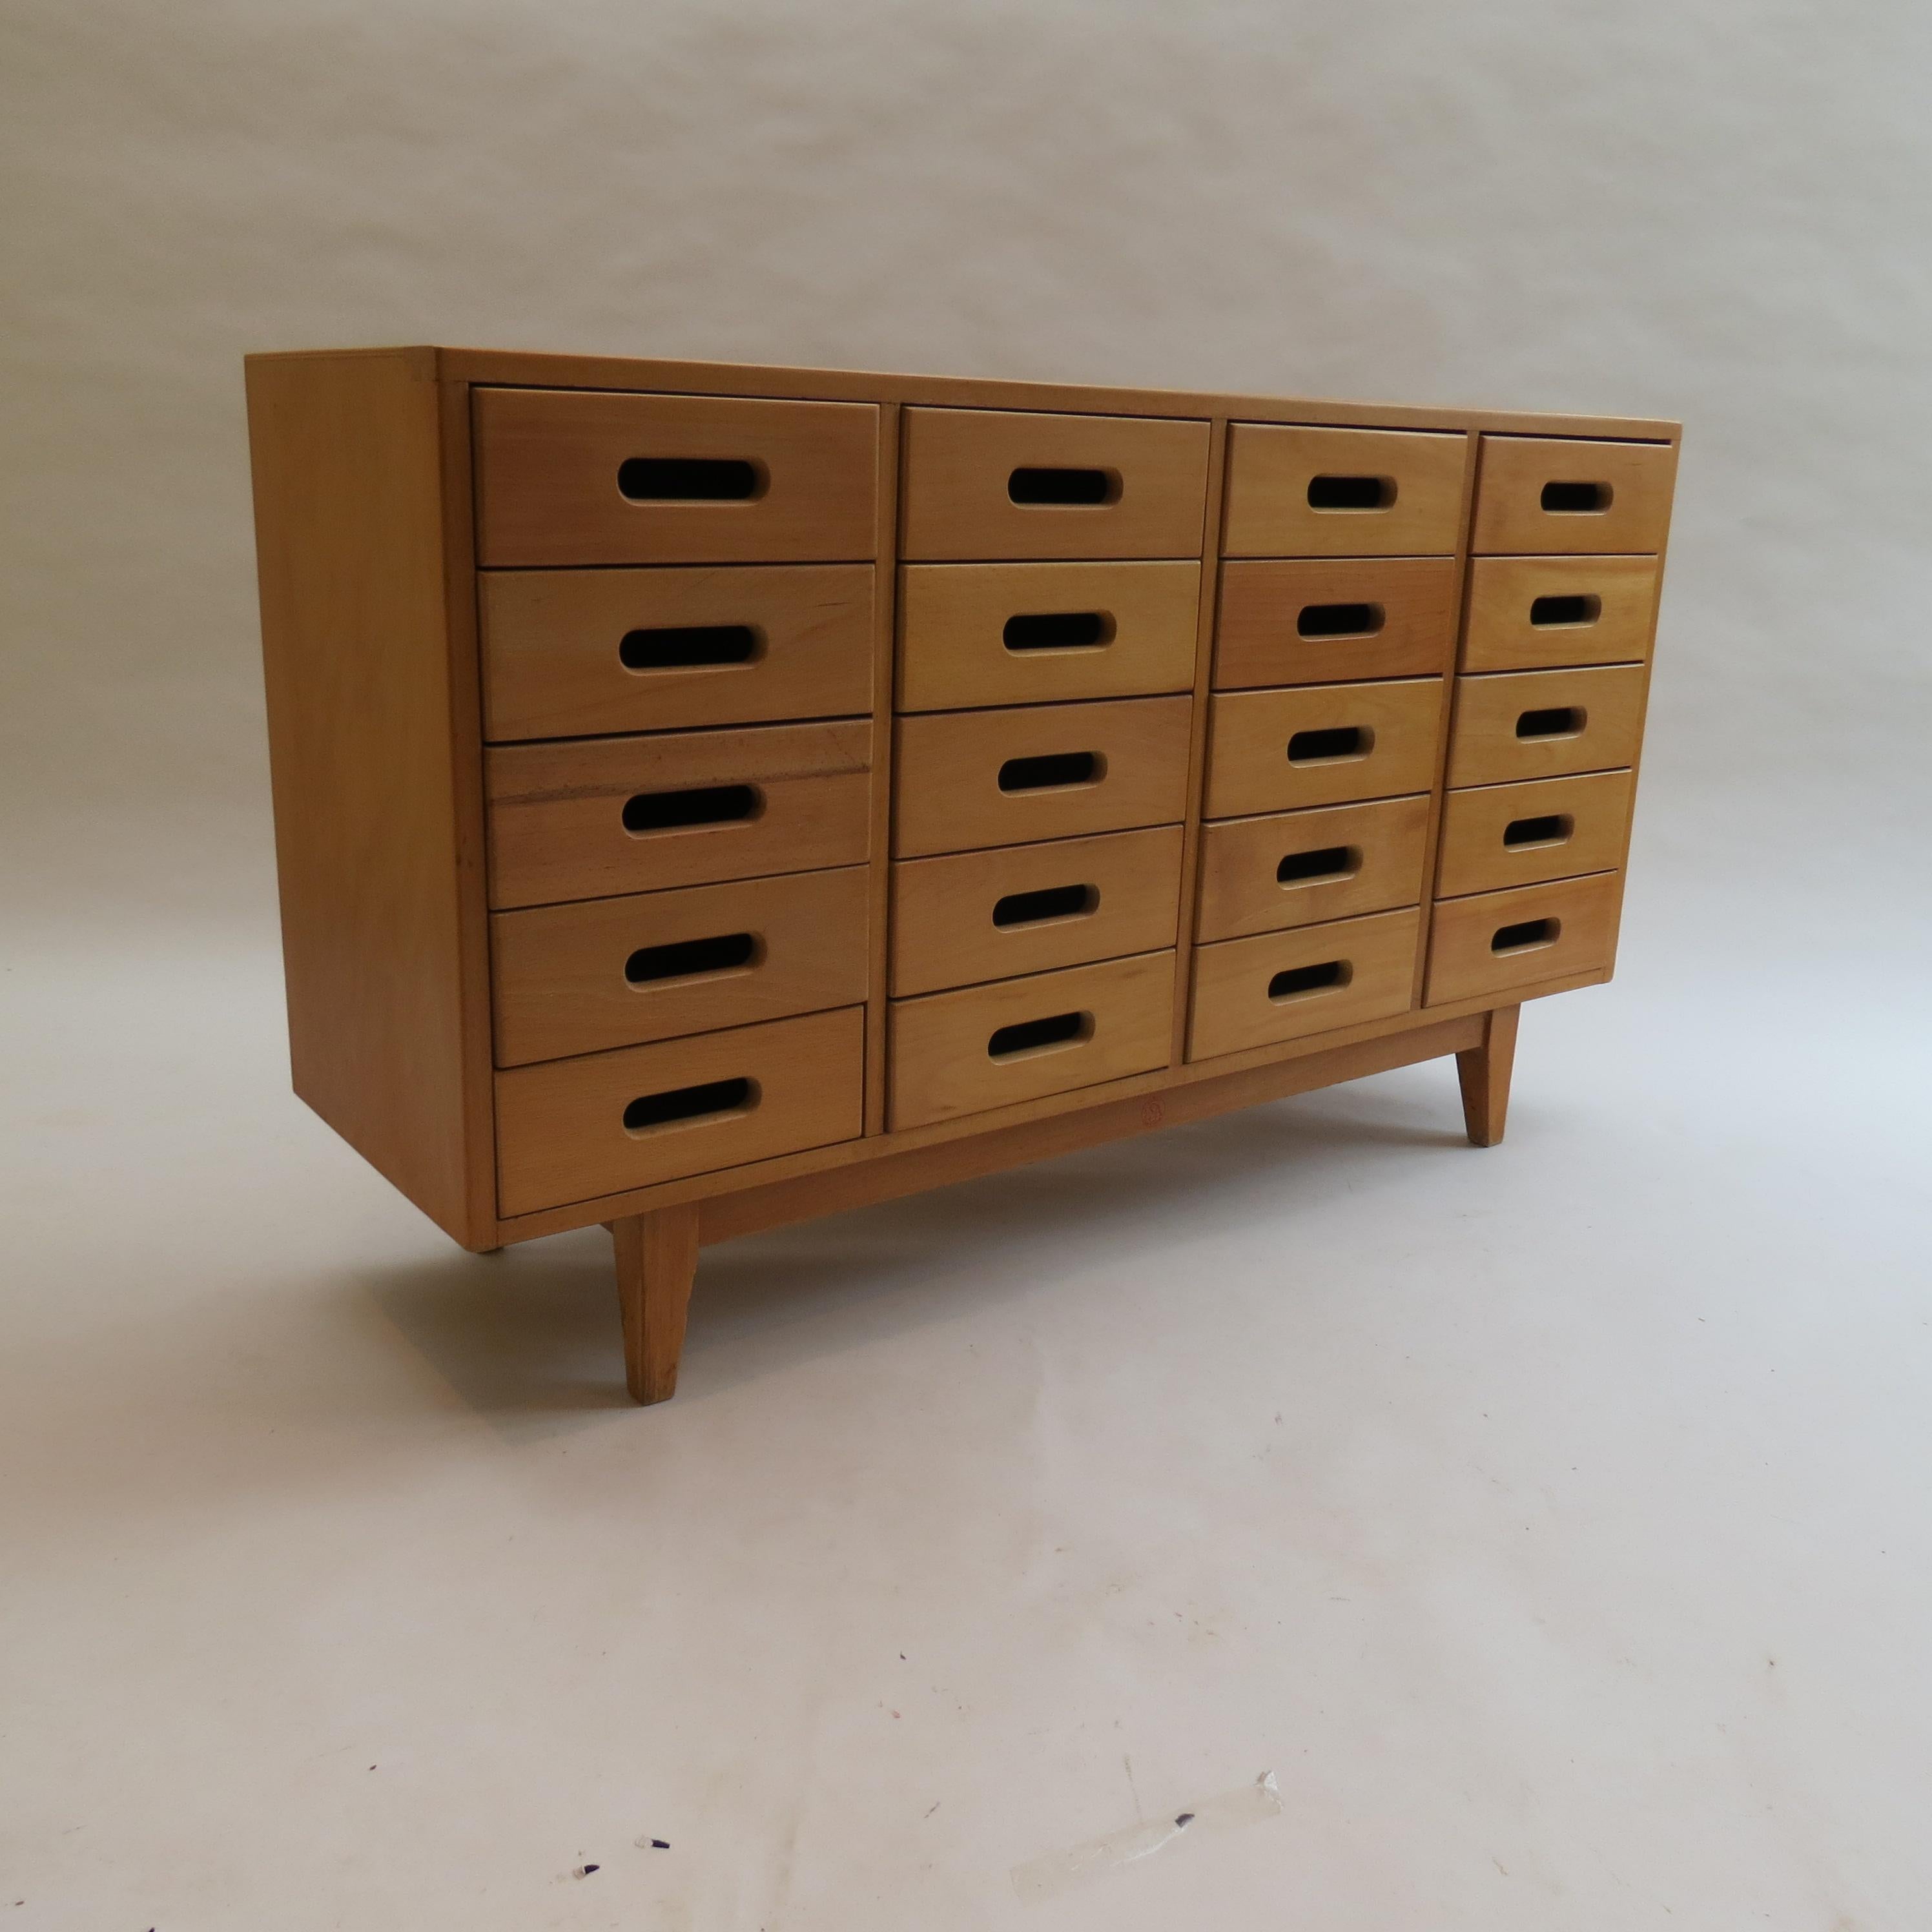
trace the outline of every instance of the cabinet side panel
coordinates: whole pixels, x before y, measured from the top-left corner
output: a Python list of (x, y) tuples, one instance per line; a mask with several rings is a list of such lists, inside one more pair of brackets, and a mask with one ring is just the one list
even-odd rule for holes
[(434, 356), (424, 351), (388, 356), (250, 360), (248, 389), (265, 671), (293, 1088), (298, 1096), (452, 1237), (474, 1247), (494, 1244), (494, 1202), (478, 1198), (466, 1161), (462, 864), (474, 856), (460, 830), (443, 556), (442, 460)]

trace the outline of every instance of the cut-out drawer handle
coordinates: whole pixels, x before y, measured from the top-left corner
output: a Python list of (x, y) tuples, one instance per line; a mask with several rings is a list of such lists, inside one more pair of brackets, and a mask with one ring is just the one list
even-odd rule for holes
[(1546, 513), (1562, 514), (1588, 514), (1604, 513), (1610, 506), (1613, 495), (1612, 488), (1609, 483), (1585, 481), (1551, 481), (1544, 484), (1540, 495), (1540, 508)]
[(1080, 1044), (1094, 1037), (1094, 1016), (1088, 1011), (1072, 1011), (1010, 1024), (995, 1030), (988, 1038), (987, 1052), (989, 1060), (1002, 1062), (1034, 1056)]
[(1281, 858), (1276, 872), (1277, 883), (1285, 886), (1302, 886), (1343, 880), (1356, 876), (1360, 870), (1362, 855), (1360, 848), (1345, 845), (1290, 854)]
[(1020, 793), (1081, 787), (1097, 782), (1106, 773), (1106, 760), (1101, 754), (1092, 752), (1070, 752), (1022, 757), (1004, 761), (998, 774), (998, 788), (1004, 793)]
[(1396, 480), (1390, 477), (1369, 476), (1318, 475), (1310, 478), (1306, 497), (1310, 507), (1320, 512), (1382, 512), (1394, 506), (1399, 491)]
[(1582, 706), (1568, 706), (1533, 709), (1520, 713), (1515, 725), (1515, 736), (1520, 740), (1532, 740), (1577, 736), (1584, 730), (1587, 715)]
[(1275, 1003), (1312, 997), (1348, 986), (1352, 980), (1352, 963), (1340, 959), (1284, 970), (1274, 974), (1268, 983), (1268, 998)]
[(1291, 765), (1305, 766), (1360, 760), (1370, 754), (1376, 736), (1372, 728), (1354, 726), (1312, 729), (1293, 734), (1286, 746), (1286, 758)]
[(1560, 934), (1562, 923), (1558, 917), (1550, 916), (1507, 925), (1496, 930), (1490, 944), (1492, 953), (1500, 955), (1519, 953), (1552, 945)]
[(1123, 479), (1117, 471), (1096, 467), (1023, 466), (1015, 468), (1010, 474), (1007, 493), (1010, 501), (1021, 506), (1090, 506), (1112, 505), (1120, 500)]
[(1300, 638), (1311, 639), (1343, 639), (1372, 637), (1382, 631), (1385, 621), (1385, 607), (1376, 603), (1355, 602), (1303, 606), (1298, 616), (1296, 628)]
[(637, 628), (627, 632), (619, 645), (620, 661), (626, 669), (635, 672), (736, 664), (748, 662), (760, 653), (764, 640), (760, 630), (746, 624)]
[(714, 502), (751, 501), (764, 494), (768, 478), (761, 464), (741, 459), (633, 457), (622, 462), (616, 473), (619, 492), (629, 501), (640, 502)]
[(1558, 627), (1567, 628), (1582, 627), (1594, 624), (1601, 618), (1602, 598), (1594, 593), (1539, 596), (1532, 601), (1528, 618), (1532, 626), (1540, 628)]
[(1098, 887), (1088, 884), (1075, 884), (1010, 894), (998, 899), (992, 910), (992, 925), (1003, 929), (1060, 921), (1090, 915), (1097, 910), (1101, 899)]
[(712, 976), (762, 963), (764, 949), (760, 938), (748, 932), (684, 940), (639, 949), (632, 952), (626, 962), (625, 977), (632, 986), (652, 986), (702, 976)]
[(630, 1102), (623, 1112), (622, 1124), (627, 1132), (641, 1136), (674, 1128), (697, 1126), (750, 1113), (759, 1103), (761, 1092), (755, 1080), (737, 1077), (639, 1096)]
[(763, 796), (758, 788), (744, 784), (642, 793), (631, 796), (622, 808), (622, 822), (626, 830), (634, 835), (740, 823), (753, 819), (762, 808)]
[(1114, 641), (1117, 626), (1112, 614), (1096, 611), (1016, 614), (1006, 620), (1003, 629), (1003, 644), (1007, 651), (1017, 653), (1041, 650), (1079, 650), (1102, 649)]
[(1505, 848), (1514, 850), (1556, 846), (1568, 842), (1574, 833), (1574, 815), (1568, 814), (1552, 814), (1522, 818), (1510, 822), (1503, 832), (1502, 842)]

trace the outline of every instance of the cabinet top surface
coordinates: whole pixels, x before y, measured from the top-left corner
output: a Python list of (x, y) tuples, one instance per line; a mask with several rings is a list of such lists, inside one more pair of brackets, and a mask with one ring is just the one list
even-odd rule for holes
[(1623, 439), (1676, 443), (1682, 425), (1664, 419), (1364, 402), (1235, 392), (1201, 392), (510, 350), (422, 346), (280, 352), (248, 356), (250, 367), (322, 359), (370, 357), (404, 360), (425, 379), (477, 384), (721, 395), (764, 396), (985, 409), (1186, 417), (1568, 436)]

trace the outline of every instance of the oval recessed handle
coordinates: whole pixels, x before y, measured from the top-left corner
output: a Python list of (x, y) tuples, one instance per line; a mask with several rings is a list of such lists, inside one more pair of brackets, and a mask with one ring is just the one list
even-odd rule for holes
[(722, 666), (747, 663), (761, 653), (764, 637), (758, 628), (745, 625), (639, 628), (626, 633), (619, 646), (619, 660), (627, 670), (636, 672)]
[(1505, 826), (1502, 842), (1507, 850), (1523, 850), (1558, 845), (1568, 842), (1574, 834), (1574, 816), (1568, 814), (1552, 814), (1514, 820)]
[(1075, 612), (1016, 614), (1006, 620), (1001, 638), (1005, 650), (1016, 653), (1040, 650), (1065, 651), (1102, 649), (1114, 641), (1116, 634), (1115, 620), (1110, 612)]
[(1072, 1011), (1012, 1024), (995, 1030), (988, 1039), (987, 1057), (997, 1062), (1033, 1056), (1082, 1043), (1094, 1036), (1094, 1016), (1088, 1011)]
[(1543, 486), (1540, 497), (1540, 508), (1546, 513), (1561, 514), (1603, 514), (1609, 509), (1613, 497), (1612, 485), (1600, 481), (1550, 481)]
[(1102, 467), (1017, 466), (1010, 474), (1007, 493), (1010, 501), (1020, 506), (1104, 506), (1118, 502), (1122, 493), (1122, 479), (1118, 472)]
[(1022, 757), (1006, 760), (999, 769), (997, 782), (1001, 792), (1011, 794), (1076, 788), (1095, 783), (1105, 776), (1106, 762), (1102, 755), (1094, 752), (1070, 752)]
[(1533, 709), (1520, 713), (1516, 723), (1515, 734), (1519, 740), (1532, 740), (1574, 737), (1580, 734), (1586, 726), (1587, 713), (1582, 706), (1566, 706)]
[(1490, 944), (1491, 952), (1499, 955), (1519, 953), (1553, 944), (1561, 933), (1562, 922), (1558, 917), (1550, 916), (1510, 924), (1495, 930)]
[(1350, 961), (1338, 959), (1284, 970), (1274, 974), (1268, 983), (1268, 998), (1275, 1002), (1312, 997), (1348, 986), (1352, 980), (1352, 964)]
[(640, 793), (627, 800), (622, 808), (622, 821), (626, 831), (638, 835), (746, 822), (756, 817), (762, 808), (763, 797), (759, 788), (744, 784)]
[(1354, 602), (1304, 605), (1297, 616), (1297, 634), (1306, 639), (1335, 640), (1372, 637), (1381, 632), (1385, 623), (1385, 607), (1376, 602)]
[(1087, 884), (1074, 884), (1010, 894), (998, 899), (992, 910), (992, 924), (1000, 929), (1032, 926), (1088, 916), (1097, 910), (1101, 898), (1098, 887)]
[(641, 1136), (675, 1127), (692, 1126), (742, 1115), (755, 1108), (761, 1096), (758, 1082), (743, 1076), (640, 1095), (628, 1103), (622, 1117), (626, 1132)]
[(1582, 627), (1594, 624), (1600, 619), (1602, 600), (1598, 594), (1543, 595), (1532, 600), (1528, 620), (1534, 627)]
[(1355, 876), (1360, 872), (1362, 860), (1360, 848), (1342, 845), (1290, 854), (1281, 858), (1276, 872), (1277, 883), (1285, 886), (1306, 886), (1340, 880)]
[(763, 963), (764, 948), (760, 938), (749, 932), (738, 932), (674, 942), (634, 950), (626, 962), (625, 977), (632, 986), (652, 986), (704, 976), (713, 976)]
[(1382, 512), (1391, 508), (1397, 500), (1398, 488), (1396, 479), (1387, 476), (1324, 475), (1310, 478), (1306, 497), (1310, 507), (1319, 512)]
[(1290, 764), (1304, 766), (1346, 761), (1366, 758), (1372, 749), (1376, 736), (1372, 728), (1355, 726), (1316, 728), (1294, 734), (1288, 742), (1286, 754)]

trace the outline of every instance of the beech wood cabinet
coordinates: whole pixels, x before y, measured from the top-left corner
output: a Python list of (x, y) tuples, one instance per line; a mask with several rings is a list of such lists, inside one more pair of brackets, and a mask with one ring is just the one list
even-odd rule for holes
[(614, 1234), (628, 1386), (640, 1402), (672, 1393), (700, 1244), (1439, 1055), (1456, 1056), (1471, 1139), (1501, 1137), (1520, 1004), (1611, 974), (1679, 431), (1675, 424), (416, 347), (250, 358), (248, 402), (292, 1055), (296, 1091), (456, 1240), (476, 1251), (596, 1222)]

